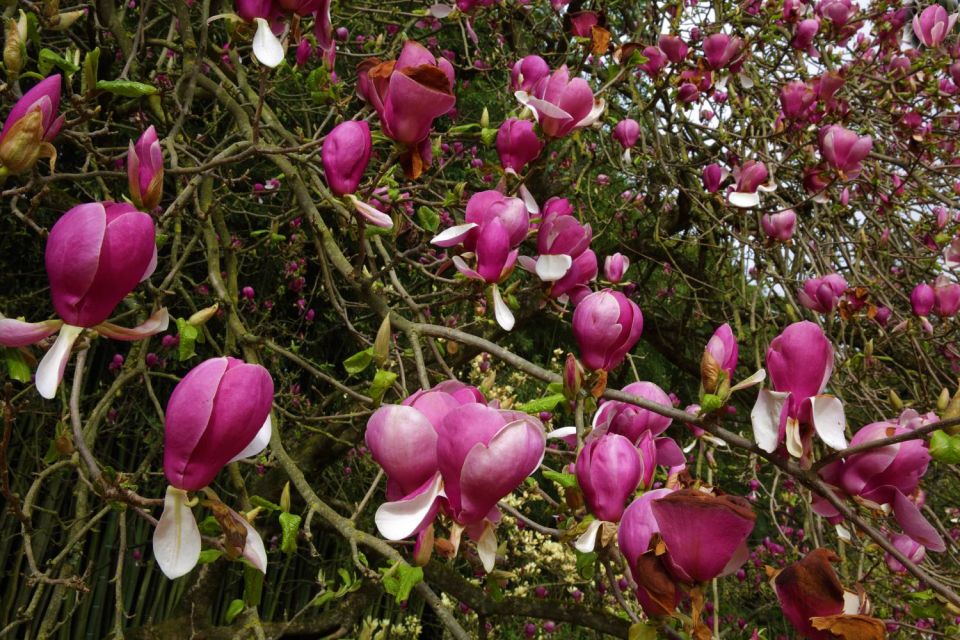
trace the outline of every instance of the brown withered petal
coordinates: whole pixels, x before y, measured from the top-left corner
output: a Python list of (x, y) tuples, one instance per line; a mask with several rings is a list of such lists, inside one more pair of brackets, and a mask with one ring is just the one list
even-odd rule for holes
[(701, 383), (706, 393), (713, 393), (716, 389), (720, 371), (720, 365), (710, 353), (711, 352), (705, 350), (701, 359), (700, 367)]
[(432, 65), (422, 65), (414, 67), (406, 67), (398, 72), (409, 77), (418, 83), (435, 91), (449, 95), (453, 95), (450, 85), (449, 79), (439, 67)]
[(831, 563), (839, 561), (838, 556), (832, 551), (822, 548), (818, 548), (808, 554), (804, 558), (780, 571), (773, 580), (774, 588), (785, 615), (800, 633), (809, 637), (822, 637), (810, 623), (810, 619), (816, 617), (826, 618), (841, 614), (844, 606), (844, 590)]
[(595, 55), (602, 55), (607, 52), (611, 38), (611, 32), (601, 27), (595, 25), (591, 27), (591, 52)]
[(834, 615), (822, 617), (812, 617), (811, 622), (815, 629), (826, 631), (841, 640), (884, 640), (886, 636), (886, 629), (883, 621), (864, 615)]
[(226, 554), (229, 558), (234, 559), (238, 558), (243, 553), (246, 544), (247, 532), (243, 525), (235, 519), (231, 513), (229, 508), (219, 501), (205, 501), (205, 505), (209, 507), (224, 534), (224, 545)]
[(679, 598), (678, 588), (664, 566), (660, 558), (651, 553), (647, 553), (638, 558), (632, 574), (638, 585), (638, 592), (637, 596), (645, 612), (650, 616), (661, 616), (670, 615), (675, 611)]
[(423, 160), (419, 152), (416, 148), (408, 148), (399, 156), (399, 161), (406, 177), (411, 180), (416, 180), (422, 174), (424, 166)]

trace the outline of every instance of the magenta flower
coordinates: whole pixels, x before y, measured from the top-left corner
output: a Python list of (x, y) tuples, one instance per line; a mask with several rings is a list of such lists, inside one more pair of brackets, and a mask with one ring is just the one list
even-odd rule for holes
[(812, 88), (804, 82), (800, 81), (793, 81), (788, 83), (781, 89), (780, 96), (780, 100), (784, 116), (793, 120), (800, 120), (805, 119), (816, 102), (816, 95)]
[(618, 522), (626, 505), (626, 500), (637, 488), (641, 479), (642, 465), (638, 451), (628, 439), (620, 435), (607, 433), (586, 443), (577, 458), (576, 465), (576, 477), (590, 511), (600, 520), (611, 522)]
[(346, 197), (356, 211), (369, 223), (379, 227), (389, 229), (394, 225), (390, 216), (367, 203), (361, 201), (354, 195), (369, 163), (372, 151), (372, 140), (368, 123), (364, 121), (351, 120), (340, 123), (327, 134), (322, 145), (322, 163), (327, 183), (335, 195)]
[(658, 44), (659, 48), (673, 64), (679, 64), (685, 59), (688, 53), (689, 49), (688, 45), (679, 36), (671, 35), (662, 35), (659, 39)]
[[(926, 548), (921, 544), (904, 534), (889, 534), (888, 538), (897, 550), (898, 550), (914, 563), (917, 564), (923, 561), (926, 555)], [(891, 572), (903, 574), (908, 573), (907, 569), (895, 558), (888, 553), (885, 554), (884, 560)]]
[(737, 341), (729, 324), (725, 323), (716, 330), (706, 345), (700, 364), (701, 380), (704, 390), (708, 393), (714, 393), (725, 378), (728, 384), (732, 382), (738, 359), (739, 351)]
[(630, 261), (628, 257), (624, 256), (618, 252), (605, 258), (604, 265), (604, 273), (607, 280), (612, 283), (620, 283), (624, 276), (630, 265)]
[(598, 263), (596, 255), (590, 248), (574, 257), (570, 268), (563, 277), (553, 283), (550, 289), (549, 294), (552, 299), (563, 301), (568, 299), (575, 305), (579, 304), (583, 298), (590, 294), (592, 289), (587, 285), (597, 279), (598, 272)]
[[(227, 357), (209, 359), (192, 369), (175, 387), (166, 407), (164, 446), (164, 472), (168, 482), (163, 512), (154, 534), (153, 543), (154, 553), (161, 570), (171, 579), (186, 575), (196, 564), (200, 556), (201, 537), (188, 502), (187, 492), (197, 491), (210, 484), (222, 468), (231, 462), (259, 454), (269, 443), (272, 431), (270, 417), (274, 388), (270, 375), (263, 367)], [(262, 541), (253, 528), (246, 524), (247, 534), (243, 555), (265, 574), (266, 556)]]
[(582, 78), (570, 78), (568, 67), (564, 65), (551, 74), (540, 79), (529, 93), (520, 89), (515, 94), (520, 103), (532, 110), (545, 135), (552, 138), (564, 137), (576, 129), (588, 127), (598, 120), (605, 107), (605, 102), (601, 99), (596, 101), (588, 83)]
[(910, 297), (913, 314), (920, 317), (927, 317), (933, 309), (936, 302), (936, 297), (933, 287), (926, 283), (919, 283), (912, 291)]
[[(881, 507), (886, 504), (905, 533), (928, 549), (939, 552), (944, 551), (946, 547), (939, 533), (922, 515), (915, 497), (919, 490), (920, 479), (925, 474), (931, 458), (926, 441), (918, 438), (854, 454), (828, 465), (819, 472), (822, 478), (848, 496), (856, 497), (869, 506)], [(897, 421), (879, 422), (864, 426), (852, 438), (851, 447), (895, 435), (907, 433), (920, 426), (938, 419), (932, 414), (922, 416), (908, 409)], [(814, 511), (836, 523), (843, 518), (827, 500), (819, 498), (813, 502)]]
[(649, 46), (644, 48), (642, 55), (648, 60), (638, 67), (652, 78), (656, 78), (666, 65), (668, 61), (666, 54), (657, 46)]
[(796, 212), (792, 209), (788, 209), (783, 211), (771, 214), (764, 214), (760, 221), (764, 232), (770, 240), (777, 242), (786, 242), (791, 239), (796, 227)]
[(463, 531), (477, 542), (477, 550), (485, 569), (493, 571), (497, 546), (493, 523), (499, 518), (497, 503), (521, 484), (525, 478), (539, 467), (545, 448), (545, 437), (542, 425), (536, 418), (518, 412), (504, 411), (471, 402), (451, 408), (444, 413), (437, 431), (436, 449), (432, 452), (422, 451), (418, 455), (436, 455), (437, 472), (415, 491), (399, 500), (383, 504), (377, 511), (375, 519), (379, 532), (390, 540), (401, 540), (429, 527), (439, 509), (453, 520), (451, 539), (456, 549)]
[(677, 100), (683, 104), (689, 104), (698, 100), (700, 95), (698, 87), (694, 84), (690, 82), (683, 82), (680, 86), (677, 92)]
[(570, 21), (572, 34), (577, 37), (590, 38), (592, 34), (592, 28), (598, 25), (599, 21), (599, 17), (595, 11), (581, 11), (570, 15)]
[(734, 171), (734, 177), (736, 181), (736, 186), (728, 195), (728, 200), (732, 205), (742, 208), (751, 208), (760, 204), (758, 191), (770, 192), (776, 189), (776, 184), (772, 182), (768, 183), (769, 172), (764, 163), (751, 160), (746, 162)]
[(452, 110), (456, 101), (453, 91), (455, 75), (453, 67), (446, 58), (437, 59), (425, 47), (411, 40), (406, 42), (397, 61), (382, 62), (374, 58), (365, 61), (358, 66), (358, 93), (377, 111), (384, 134), (396, 141), (407, 146), (409, 155), (404, 162), (408, 177), (416, 178), (429, 163), (429, 146), (428, 139), (434, 120)]
[(919, 15), (914, 16), (912, 24), (914, 33), (920, 42), (927, 47), (935, 47), (941, 44), (954, 27), (957, 19), (957, 15), (948, 15), (947, 10), (939, 4), (928, 5)]
[(162, 196), (164, 170), (162, 150), (154, 127), (150, 126), (142, 135), (136, 143), (130, 143), (127, 159), (128, 186), (134, 205), (148, 212), (157, 207)]
[(709, 36), (703, 40), (703, 49), (707, 64), (714, 70), (720, 70), (725, 68), (731, 64), (740, 53), (743, 46), (743, 42), (739, 37), (733, 36), (732, 37), (722, 33), (718, 33)]
[(283, 17), (284, 8), (270, 0), (236, 0), (235, 5), (238, 16), (245, 21), (255, 23), (257, 27), (252, 44), (253, 53), (256, 60), (267, 67), (274, 68), (280, 65), (285, 57), (285, 50), (280, 40), (277, 36), (283, 33), (284, 28)]
[(797, 24), (791, 44), (795, 48), (801, 50), (808, 50), (812, 44), (820, 28), (820, 21), (815, 18), (809, 18), (801, 21)]
[(531, 92), (540, 80), (550, 75), (549, 65), (543, 58), (537, 55), (529, 55), (517, 61), (514, 65), (511, 72), (511, 90), (518, 91)]
[(856, 178), (861, 170), (861, 163), (867, 156), (872, 148), (873, 142), (870, 136), (860, 137), (854, 132), (837, 125), (830, 125), (819, 130), (819, 147), (824, 160), (839, 173), (841, 179), (847, 180)]
[(956, 315), (960, 308), (960, 284), (950, 281), (946, 276), (942, 275), (937, 277), (934, 283), (934, 287), (935, 301), (934, 310), (936, 314), (943, 318), (948, 318)]
[(331, 73), (331, 77), (335, 79), (334, 67), (336, 58), (336, 42), (332, 25), (330, 9), (331, 0), (313, 1), (314, 9), (314, 33), (319, 51), (321, 51), (324, 62), (327, 68)]
[(500, 126), (496, 139), (496, 146), (502, 167), (509, 173), (519, 173), (523, 171), (524, 167), (538, 157), (543, 147), (534, 130), (534, 123), (528, 120), (521, 120), (511, 117)]
[(720, 188), (724, 180), (729, 176), (729, 172), (724, 169), (718, 164), (713, 163), (704, 167), (702, 174), (702, 180), (705, 190), (709, 193), (716, 193)]
[(802, 289), (798, 295), (800, 303), (805, 307), (815, 312), (827, 314), (832, 312), (839, 304), (841, 298), (849, 287), (843, 277), (835, 272), (820, 278), (814, 278), (806, 280)]
[(539, 254), (536, 259), (525, 257), (521, 259), (521, 264), (524, 268), (537, 274), (541, 281), (551, 283), (556, 282), (564, 278), (572, 267), (575, 259), (588, 250), (592, 237), (592, 230), (589, 224), (583, 225), (572, 215), (565, 212), (561, 213), (552, 209), (543, 216), (537, 232), (537, 246)]
[(313, 48), (309, 40), (305, 39), (302, 39), (296, 48), (295, 61), (296, 66), (301, 67), (305, 66), (309, 60), (313, 52)]
[(29, 323), (11, 319), (0, 320), (0, 346), (17, 347), (34, 343), (59, 331), (58, 339), (41, 361), (36, 374), (37, 391), (46, 399), (53, 398), (61, 380), (73, 345), (85, 328), (91, 328), (101, 335), (121, 341), (140, 340), (165, 330), (169, 321), (166, 309), (159, 310), (140, 326), (129, 329), (106, 322), (116, 306), (142, 281), (152, 274), (156, 264), (155, 228), (151, 217), (128, 204), (105, 202), (78, 205), (63, 215), (50, 231), (46, 245), (45, 258), (53, 305), (61, 320)]
[(639, 339), (643, 329), (643, 318), (640, 308), (623, 294), (608, 289), (604, 289), (584, 297), (575, 308), (572, 322), (574, 335), (579, 347), (582, 361), (588, 369), (610, 371), (620, 364)]
[(624, 151), (623, 158), (625, 162), (630, 163), (631, 159), (630, 149), (637, 144), (640, 134), (640, 124), (634, 119), (627, 118), (618, 122), (613, 131), (612, 137), (623, 147)]
[[(626, 402), (614, 401), (605, 401), (594, 416), (592, 424), (594, 431), (602, 433), (606, 432), (618, 434), (626, 437), (637, 446), (643, 437), (647, 433), (654, 437), (659, 436), (671, 425), (672, 419), (649, 410)], [(656, 384), (646, 381), (632, 383), (623, 388), (623, 392), (652, 401), (666, 407), (673, 406), (670, 397)]]
[(846, 25), (857, 10), (852, 0), (821, 0), (816, 7), (816, 13), (824, 18), (829, 20), (838, 28), (842, 28)]
[(51, 170), (56, 157), (56, 151), (51, 143), (61, 128), (64, 120), (63, 116), (58, 116), (62, 77), (57, 73), (43, 80), (26, 93), (15, 103), (7, 117), (0, 132), (0, 174), (5, 175), (11, 174), (16, 175), (30, 171), (41, 157), (51, 159)]
[(767, 371), (774, 390), (761, 389), (751, 415), (755, 440), (761, 449), (772, 453), (785, 441), (788, 452), (795, 457), (807, 461), (811, 448), (812, 431), (816, 432), (827, 445), (838, 450), (846, 447), (844, 410), (840, 400), (830, 395), (823, 394), (832, 372), (833, 364), (833, 347), (819, 326), (809, 321), (792, 323), (771, 342), (766, 354)]

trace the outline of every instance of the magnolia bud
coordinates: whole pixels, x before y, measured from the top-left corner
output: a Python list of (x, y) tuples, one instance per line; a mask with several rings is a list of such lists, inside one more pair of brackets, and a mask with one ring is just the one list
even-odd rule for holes
[(948, 388), (943, 388), (940, 393), (937, 400), (936, 406), (938, 411), (942, 413), (946, 410), (949, 404), (950, 400), (950, 396)]
[(280, 506), (281, 510), (285, 513), (289, 513), (290, 509), (291, 496), (290, 487), (290, 483), (288, 480), (285, 484), (281, 494), (280, 501)]
[(480, 125), (484, 128), (488, 128), (490, 119), (488, 109), (484, 107), (480, 120)]
[(9, 173), (15, 175), (31, 170), (41, 155), (41, 143), (43, 135), (43, 117), (40, 109), (34, 109), (14, 123), (0, 145), (0, 162)]
[(201, 327), (217, 313), (219, 306), (218, 302), (211, 306), (200, 310), (190, 316), (187, 321), (188, 324), (195, 327)]
[(76, 10), (73, 11), (61, 13), (51, 20), (51, 30), (56, 31), (62, 31), (67, 29), (73, 25), (76, 21), (88, 13), (84, 10)]
[(891, 406), (894, 410), (898, 412), (903, 409), (903, 402), (896, 392), (892, 388), (888, 392), (888, 400)]
[(563, 372), (563, 388), (565, 397), (571, 400), (575, 400), (579, 393), (583, 383), (584, 377), (584, 370), (578, 361), (572, 353), (568, 353)]
[(3, 55), (4, 64), (9, 78), (15, 78), (23, 67), (25, 48), (17, 23), (11, 18), (7, 18), (5, 22), (5, 38)]
[(373, 351), (374, 356), (377, 362), (378, 366), (382, 366), (389, 358), (391, 331), (391, 323), (388, 314), (384, 318), (379, 328), (374, 342)]
[(716, 391), (720, 376), (720, 365), (708, 350), (704, 350), (700, 365), (701, 383), (705, 392), (713, 394)]

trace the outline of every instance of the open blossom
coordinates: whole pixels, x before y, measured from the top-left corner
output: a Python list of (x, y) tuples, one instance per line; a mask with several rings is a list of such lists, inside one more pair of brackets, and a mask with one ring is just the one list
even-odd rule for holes
[(933, 288), (934, 288), (935, 302), (934, 309), (935, 313), (941, 317), (946, 318), (956, 315), (960, 308), (960, 284), (950, 281), (946, 276), (942, 275), (936, 278)]
[[(854, 454), (825, 466), (819, 473), (822, 478), (848, 496), (857, 497), (863, 504), (879, 509), (886, 504), (905, 534), (928, 549), (939, 552), (945, 550), (945, 545), (939, 533), (922, 515), (916, 500), (921, 477), (926, 473), (931, 458), (927, 444), (922, 438), (884, 446)], [(851, 447), (897, 435), (905, 434), (920, 426), (938, 420), (934, 414), (922, 415), (908, 409), (897, 420), (869, 424), (860, 429), (851, 440)], [(843, 519), (834, 506), (821, 497), (813, 501), (814, 511), (836, 523)]]
[(819, 133), (819, 147), (824, 160), (839, 173), (842, 179), (847, 180), (856, 178), (861, 170), (861, 163), (867, 156), (872, 148), (873, 141), (870, 136), (860, 137), (854, 132), (837, 125), (830, 125), (821, 129)]
[(456, 101), (453, 91), (455, 75), (453, 67), (446, 58), (435, 58), (425, 47), (411, 40), (406, 42), (398, 59), (387, 61), (371, 58), (358, 65), (358, 94), (377, 111), (384, 134), (407, 147), (407, 152), (402, 158), (408, 178), (417, 178), (430, 161), (429, 136), (434, 120), (452, 110)]
[(837, 28), (841, 28), (846, 25), (857, 10), (852, 0), (821, 0), (816, 7), (816, 13), (826, 19), (831, 21)]
[[(746, 541), (754, 527), (756, 516), (745, 499), (733, 496), (718, 496), (695, 489), (678, 490), (658, 489), (646, 493), (632, 503), (623, 514), (618, 534), (619, 548), (638, 587), (637, 597), (648, 616), (670, 615), (680, 601), (682, 585), (695, 585), (735, 572), (749, 557)], [(662, 551), (654, 542), (657, 538), (662, 542)]]
[(770, 581), (786, 617), (801, 635), (809, 640), (835, 640), (838, 636), (828, 630), (838, 625), (852, 635), (841, 636), (866, 640), (882, 640), (886, 636), (883, 622), (865, 615), (869, 610), (869, 603), (864, 592), (856, 593), (843, 588), (832, 565), (840, 559), (833, 551), (818, 547), (800, 560), (779, 571), (774, 571)]
[(574, 336), (579, 346), (582, 363), (589, 369), (610, 371), (620, 364), (639, 339), (643, 329), (643, 317), (640, 309), (636, 304), (621, 293), (605, 289), (589, 295), (582, 299), (575, 309), (572, 322)]
[(57, 74), (44, 79), (21, 97), (12, 108), (6, 119), (0, 132), (0, 171), (4, 174), (21, 174), (30, 171), (41, 157), (50, 158), (52, 164), (56, 157), (56, 151), (50, 143), (61, 129), (65, 117), (58, 115), (61, 92), (62, 76)]
[(164, 171), (162, 150), (154, 127), (150, 126), (135, 144), (131, 141), (128, 153), (127, 160), (128, 184), (132, 202), (138, 207), (148, 212), (158, 206), (163, 192), (163, 181)]
[(91, 328), (101, 335), (121, 341), (136, 341), (167, 329), (168, 317), (165, 308), (158, 311), (142, 325), (129, 329), (106, 322), (114, 309), (138, 284), (152, 274), (156, 265), (155, 227), (151, 217), (128, 204), (100, 202), (77, 205), (63, 215), (51, 229), (44, 252), (52, 302), (60, 320), (30, 323), (7, 318), (0, 320), (0, 346), (19, 347), (35, 343), (59, 331), (59, 337), (38, 365), (36, 380), (38, 392), (45, 398), (53, 398), (61, 380), (73, 345), (85, 328)]
[(537, 55), (529, 55), (517, 61), (514, 65), (511, 72), (511, 88), (515, 91), (520, 91), (531, 92), (533, 88), (542, 79), (550, 74), (550, 69), (548, 63), (541, 57)]
[(667, 57), (671, 63), (678, 64), (685, 59), (689, 50), (688, 46), (681, 37), (673, 35), (661, 35), (658, 41), (659, 48)]
[(788, 453), (806, 463), (809, 458), (813, 431), (829, 446), (835, 449), (846, 448), (844, 409), (840, 399), (823, 393), (833, 369), (833, 347), (819, 326), (809, 321), (792, 323), (771, 342), (766, 354), (767, 371), (774, 389), (761, 389), (751, 415), (755, 440), (761, 449), (772, 453), (785, 441)]
[(266, 66), (272, 68), (279, 66), (283, 62), (285, 55), (285, 50), (278, 36), (284, 32), (283, 16), (283, 7), (271, 0), (236, 0), (235, 5), (237, 14), (241, 19), (256, 24), (257, 28), (253, 38), (252, 47), (253, 54), (257, 61)]
[(734, 206), (742, 208), (749, 208), (757, 206), (760, 202), (758, 191), (769, 192), (776, 189), (776, 185), (768, 182), (769, 173), (765, 164), (758, 161), (751, 160), (746, 162), (734, 171), (736, 182), (735, 189), (728, 194), (728, 200)]
[[(197, 491), (210, 484), (223, 467), (233, 461), (257, 455), (268, 445), (272, 431), (270, 417), (274, 388), (272, 378), (262, 366), (245, 363), (233, 357), (210, 358), (192, 369), (175, 387), (166, 408), (164, 439), (164, 472), (168, 482), (163, 512), (154, 533), (153, 548), (159, 566), (166, 576), (172, 579), (186, 574), (195, 566), (200, 556), (201, 536), (188, 501), (187, 492)], [(266, 573), (266, 554), (260, 535), (238, 514), (230, 512), (247, 533), (242, 555), (262, 572)]]
[(649, 46), (644, 48), (642, 54), (648, 60), (638, 67), (652, 78), (656, 78), (669, 61), (666, 55), (658, 46)]
[(791, 239), (796, 227), (796, 213), (792, 208), (772, 214), (764, 214), (761, 219), (761, 225), (764, 232), (770, 240), (777, 242), (786, 242)]
[(806, 83), (801, 81), (793, 81), (788, 83), (781, 89), (780, 96), (780, 101), (784, 116), (790, 119), (797, 120), (805, 118), (816, 103), (816, 95), (812, 88)]
[(791, 44), (794, 48), (802, 50), (807, 50), (812, 44), (820, 28), (820, 21), (815, 18), (809, 18), (801, 21), (797, 24)]
[(798, 295), (800, 303), (805, 307), (813, 311), (821, 313), (830, 313), (837, 308), (841, 298), (848, 288), (847, 283), (841, 275), (836, 273), (832, 273), (820, 278), (814, 278), (806, 280), (802, 289)]
[[(589, 224), (582, 225), (570, 211), (560, 210), (552, 205), (543, 215), (537, 231), (537, 247), (539, 254), (536, 259), (525, 257), (520, 259), (524, 268), (535, 273), (543, 282), (555, 283), (564, 279), (573, 267), (575, 260), (588, 251), (592, 236), (592, 230)], [(595, 254), (592, 261), (596, 264)], [(596, 275), (595, 267), (592, 276)]]
[(530, 91), (517, 90), (516, 97), (521, 103), (532, 110), (546, 136), (556, 138), (566, 136), (574, 130), (590, 126), (599, 119), (605, 107), (605, 103), (602, 99), (596, 100), (588, 83), (582, 78), (577, 77), (571, 79), (569, 69), (565, 64), (548, 76), (542, 77)]
[(705, 190), (709, 193), (716, 193), (720, 188), (724, 180), (728, 177), (729, 173), (718, 164), (712, 163), (703, 168), (702, 179)]
[(700, 363), (701, 380), (704, 390), (708, 393), (715, 393), (723, 377), (730, 384), (737, 366), (739, 350), (737, 342), (730, 325), (725, 323), (716, 330), (706, 346)]
[(704, 40), (703, 45), (704, 56), (709, 66), (716, 71), (725, 68), (731, 64), (740, 53), (743, 46), (743, 42), (739, 37), (731, 36), (722, 33), (718, 33), (709, 36)]
[(913, 18), (912, 26), (914, 34), (925, 47), (935, 47), (942, 43), (947, 36), (954, 28), (957, 18), (957, 14), (949, 15), (944, 7), (938, 4), (931, 4)]
[[(494, 525), (499, 516), (496, 505), (539, 467), (545, 448), (543, 425), (534, 417), (517, 412), (499, 410), (476, 401), (479, 394), (456, 397), (446, 391), (437, 391), (431, 399), (427, 391), (405, 407), (385, 406), (374, 413), (368, 426), (368, 445), (393, 482), (406, 481), (397, 490), (404, 491), (421, 477), (428, 476), (424, 482), (409, 493), (378, 507), (375, 519), (379, 532), (388, 539), (399, 540), (428, 530), (440, 510), (452, 520), (451, 540), (456, 550), (463, 530), (477, 543), (477, 550), (485, 569), (493, 571), (497, 546)], [(415, 451), (407, 440), (409, 434), (415, 434), (418, 447)]]
[(500, 126), (496, 139), (496, 147), (500, 160), (501, 166), (508, 172), (518, 173), (523, 171), (524, 167), (538, 157), (542, 149), (543, 145), (534, 131), (534, 123), (528, 120), (521, 120), (511, 117)]
[(390, 216), (369, 204), (361, 201), (354, 195), (361, 181), (369, 163), (372, 151), (372, 140), (368, 123), (364, 121), (349, 120), (339, 124), (330, 131), (325, 138), (321, 149), (324, 174), (331, 191), (338, 196), (345, 196), (359, 214), (369, 223), (382, 228), (392, 228), (393, 222)]

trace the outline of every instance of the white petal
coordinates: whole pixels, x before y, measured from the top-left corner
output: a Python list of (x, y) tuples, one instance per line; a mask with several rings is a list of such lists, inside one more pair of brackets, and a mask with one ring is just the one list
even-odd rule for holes
[(757, 400), (751, 412), (751, 418), (755, 441), (760, 448), (770, 453), (776, 450), (779, 444), (779, 430), (780, 416), (789, 393), (771, 391), (763, 389), (759, 392)]
[(256, 456), (266, 448), (269, 443), (272, 433), (272, 419), (269, 414), (267, 419), (253, 439), (241, 452), (232, 458), (229, 462), (235, 462), (235, 461)]
[(741, 208), (751, 208), (757, 206), (760, 202), (758, 193), (736, 192), (731, 192), (728, 197), (729, 202), (734, 206)]
[(168, 485), (164, 502), (164, 509), (153, 536), (153, 550), (158, 566), (168, 578), (173, 579), (183, 576), (191, 571), (199, 559), (201, 548), (201, 536), (193, 514), (187, 503), (187, 493), (182, 490)]
[(554, 282), (563, 278), (572, 266), (572, 257), (565, 254), (557, 255), (540, 255), (537, 259), (535, 271), (539, 278), (544, 282)]
[(594, 520), (589, 523), (587, 528), (583, 534), (577, 539), (574, 545), (576, 549), (582, 553), (590, 553), (595, 549), (597, 535), (603, 523), (601, 520)]
[(83, 331), (82, 327), (64, 324), (54, 344), (46, 353), (39, 364), (36, 372), (35, 381), (36, 388), (42, 397), (46, 399), (51, 399), (55, 397), (58, 386), (62, 380), (67, 363), (71, 354), (72, 346)]
[(766, 378), (766, 373), (764, 369), (760, 369), (749, 377), (736, 384), (730, 388), (730, 393), (754, 386), (763, 382)]
[(266, 574), (267, 558), (265, 547), (262, 538), (255, 528), (245, 518), (235, 511), (231, 510), (231, 514), (242, 524), (246, 531), (246, 535), (244, 549), (242, 556), (252, 564), (257, 569)]
[(843, 614), (848, 615), (856, 615), (860, 613), (860, 607), (861, 603), (860, 596), (856, 593), (845, 590), (843, 596), (844, 605), (843, 608)]
[(527, 188), (525, 184), (521, 184), (518, 191), (518, 194), (523, 201), (529, 213), (534, 214), (539, 214), (540, 210), (539, 206), (534, 197)]
[(115, 340), (128, 342), (137, 341), (150, 337), (168, 329), (169, 323), (169, 311), (164, 307), (155, 312), (144, 323), (132, 328), (122, 327), (109, 322), (101, 323), (92, 328), (99, 334)]
[(466, 224), (457, 225), (450, 227), (433, 237), (429, 243), (443, 247), (451, 247), (462, 242), (464, 238), (470, 230), (478, 227), (479, 225), (475, 223), (464, 223)]
[(583, 128), (591, 126), (601, 117), (605, 109), (605, 100), (601, 98), (600, 100), (595, 100), (593, 108), (591, 110), (585, 118), (578, 122), (575, 128)]
[(155, 247), (150, 261), (141, 279), (141, 283), (146, 280), (154, 273), (158, 262), (158, 252), (156, 247)]
[(453, 12), (454, 8), (453, 6), (445, 4), (438, 3), (431, 6), (429, 10), (430, 15), (438, 19), (442, 19), (448, 17)]
[(566, 427), (562, 427), (549, 432), (545, 435), (547, 439), (562, 439), (567, 437), (576, 435), (576, 426), (568, 426)]
[(389, 229), (393, 227), (393, 222), (391, 217), (385, 213), (380, 211), (374, 207), (357, 199), (353, 194), (347, 196), (354, 206), (355, 210), (363, 216), (365, 220), (374, 225), (382, 228)]
[(631, 150), (628, 148), (629, 149), (625, 149), (622, 155), (622, 160), (624, 164), (629, 164), (633, 161), (632, 160)]
[(848, 543), (848, 544), (852, 542), (852, 538), (850, 533), (848, 529), (838, 523), (835, 528), (838, 538), (842, 541)]
[(497, 322), (505, 331), (510, 331), (514, 327), (515, 319), (510, 309), (504, 302), (498, 288), (495, 284), (492, 289), (492, 295), (494, 306), (494, 311)]
[(438, 472), (429, 487), (411, 498), (382, 504), (377, 510), (375, 516), (375, 523), (382, 536), (389, 540), (401, 540), (411, 536), (429, 515), (442, 489), (442, 478)]
[(815, 429), (821, 440), (833, 449), (842, 450), (848, 446), (845, 436), (845, 420), (843, 404), (837, 397), (826, 395), (810, 397), (812, 422)]
[(572, 120), (572, 116), (566, 111), (554, 104), (545, 100), (536, 97), (528, 96), (525, 105), (534, 110), (535, 115), (539, 116), (543, 115), (549, 117), (561, 120)]
[(285, 55), (283, 47), (280, 41), (273, 32), (268, 21), (262, 18), (256, 18), (257, 30), (254, 36), (252, 46), (253, 52), (257, 60), (262, 64), (271, 68), (275, 68), (283, 62)]
[[(520, 90), (516, 90), (514, 94), (520, 104), (526, 107), (528, 103), (531, 96), (528, 92)], [(534, 116), (537, 121), (539, 121), (539, 117), (536, 110), (532, 110)]]
[(493, 571), (495, 566), (497, 547), (497, 542), (494, 525), (488, 521), (484, 521), (484, 530), (476, 544), (477, 548), (477, 552), (485, 571), (489, 573)]
[(750, 89), (754, 86), (754, 82), (751, 76), (744, 72), (742, 72), (739, 76), (740, 81), (741, 85), (744, 89)]
[(803, 454), (803, 446), (800, 434), (800, 425), (799, 421), (792, 417), (788, 417), (786, 422), (785, 431), (785, 437), (786, 447), (790, 455), (796, 458), (801, 458)]
[(758, 186), (758, 191), (764, 192), (768, 193), (776, 191), (778, 184), (772, 180), (769, 182)]

